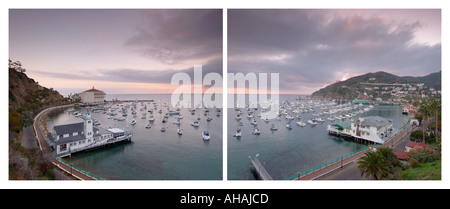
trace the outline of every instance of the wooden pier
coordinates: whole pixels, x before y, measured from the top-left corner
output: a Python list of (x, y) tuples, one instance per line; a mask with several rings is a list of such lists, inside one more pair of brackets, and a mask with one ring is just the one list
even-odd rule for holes
[(258, 175), (260, 179), (265, 180), (273, 180), (272, 178), (261, 163), (260, 162), (257, 157), (258, 156), (253, 157), (249, 156), (250, 160), (252, 164), (252, 170)]

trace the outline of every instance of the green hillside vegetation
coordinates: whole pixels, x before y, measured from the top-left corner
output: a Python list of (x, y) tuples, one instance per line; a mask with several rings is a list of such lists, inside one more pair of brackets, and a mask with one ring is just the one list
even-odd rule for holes
[(423, 164), (419, 167), (415, 167), (415, 168), (411, 167), (405, 170), (401, 175), (402, 179), (405, 180), (441, 180), (441, 160), (436, 160), (436, 161), (428, 163)]
[(367, 152), (357, 163), (360, 170), (361, 176), (365, 175), (375, 180), (441, 180), (441, 156), (438, 151), (429, 149), (419, 149), (415, 151), (411, 151), (409, 154), (410, 160), (405, 164), (400, 162), (389, 147), (380, 147), (374, 152)]

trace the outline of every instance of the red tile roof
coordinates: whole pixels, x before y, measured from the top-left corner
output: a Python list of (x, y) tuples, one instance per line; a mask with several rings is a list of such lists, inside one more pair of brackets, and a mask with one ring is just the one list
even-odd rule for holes
[(409, 142), (406, 146), (406, 147), (410, 147), (415, 150), (416, 149), (420, 147), (426, 148), (433, 149), (433, 147), (424, 143), (420, 142)]
[(103, 91), (93, 88), (85, 91), (83, 92), (95, 92), (103, 94), (105, 94)]
[(398, 151), (394, 154), (396, 155), (398, 159), (407, 160), (408, 160), (409, 157), (407, 152), (402, 151)]

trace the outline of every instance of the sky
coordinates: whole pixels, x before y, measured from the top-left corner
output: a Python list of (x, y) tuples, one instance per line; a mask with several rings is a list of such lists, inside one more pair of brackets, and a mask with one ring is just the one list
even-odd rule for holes
[(46, 87), (58, 90), (61, 94), (78, 93), (93, 87), (104, 91), (108, 94), (130, 94), (171, 93), (177, 86), (169, 85), (175, 72), (185, 72), (192, 76), (194, 65), (203, 65), (203, 73), (216, 72), (223, 75), (222, 63), (223, 37), (227, 37), (227, 73), (280, 73), (280, 93), (291, 94), (309, 94), (334, 82), (370, 72), (384, 71), (401, 76), (423, 76), (441, 70), (441, 10), (437, 9), (364, 9), (330, 9), (326, 10), (306, 9), (228, 9), (227, 36), (222, 35), (222, 10), (196, 9), (16, 9), (9, 9), (9, 58), (14, 61), (20, 61), (27, 70), (27, 75)]
[(178, 72), (193, 74), (194, 65), (202, 65), (203, 74), (211, 72), (216, 72), (222, 75), (222, 9), (166, 9), (23, 9), (9, 9), (9, 58), (14, 61), (20, 61), (27, 70), (26, 74), (48, 88), (52, 87), (64, 95), (71, 93), (78, 93), (93, 87), (104, 91), (108, 94), (141, 94), (170, 93), (178, 86), (170, 85), (172, 75)]
[(257, 9), (251, 10), (237, 9), (228, 11), (228, 73), (279, 73), (280, 81), (280, 94), (310, 94), (332, 83), (371, 72), (384, 71), (400, 76), (424, 76), (441, 70), (441, 11), (437, 9), (406, 9), (402, 10), (386, 9), (381, 10), (371, 9), (362, 10), (356, 9), (332, 9), (326, 10), (304, 9)]

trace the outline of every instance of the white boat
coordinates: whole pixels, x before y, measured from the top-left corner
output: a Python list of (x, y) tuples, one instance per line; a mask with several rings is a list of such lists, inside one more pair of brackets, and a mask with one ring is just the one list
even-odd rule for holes
[(241, 119), (241, 115), (239, 114), (238, 113), (235, 117), (236, 120), (240, 120)]
[(291, 129), (292, 129), (292, 124), (291, 123), (287, 123), (286, 126), (286, 128)]
[(131, 125), (135, 125), (136, 123), (136, 121), (134, 119), (131, 123)]
[(203, 131), (202, 136), (204, 138), (202, 139), (207, 141), (210, 140), (210, 136), (209, 131)]
[(166, 130), (164, 126), (161, 130), (161, 132), (165, 132)]
[(242, 135), (242, 130), (241, 129), (237, 129), (236, 133), (235, 133), (234, 137), (241, 137)]
[(273, 123), (270, 129), (270, 130), (274, 131), (278, 130)]
[(255, 120), (254, 119), (251, 123), (251, 125), (255, 125), (256, 126), (257, 125), (257, 121)]
[(317, 122), (324, 122), (324, 119), (320, 117), (315, 119)]
[(260, 131), (258, 128), (254, 128), (253, 132), (251, 133), (254, 135), (260, 135), (261, 132)]
[(208, 116), (207, 119), (207, 121), (211, 121), (212, 119), (212, 118)]
[(151, 124), (147, 124), (146, 127), (147, 129), (151, 128)]
[(312, 125), (316, 125), (317, 123), (315, 119), (311, 119), (307, 121), (309, 122), (308, 123)]
[(198, 121), (195, 121), (190, 125), (194, 127), (199, 127), (199, 122)]
[(299, 121), (298, 120), (297, 125), (304, 127), (306, 125), (303, 121)]
[(178, 129), (177, 130), (178, 135), (182, 135), (182, 129), (180, 128)]
[(294, 119), (294, 117), (290, 115), (286, 115), (286, 119), (290, 120)]
[(267, 124), (269, 121), (268, 115), (267, 114), (264, 120)]
[(149, 122), (153, 122), (155, 119), (156, 118), (152, 115), (150, 115), (149, 118)]
[(179, 111), (173, 110), (169, 110), (168, 113), (170, 115), (179, 114)]

